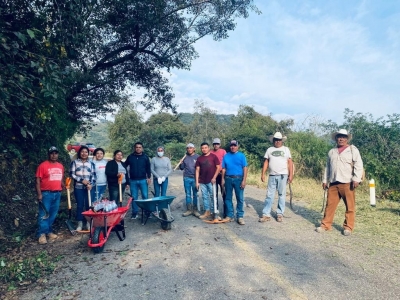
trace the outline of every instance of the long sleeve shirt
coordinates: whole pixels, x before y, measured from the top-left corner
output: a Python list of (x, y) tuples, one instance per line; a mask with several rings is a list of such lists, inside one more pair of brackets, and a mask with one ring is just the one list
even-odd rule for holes
[(153, 174), (154, 178), (167, 177), (171, 174), (172, 170), (170, 159), (167, 157), (153, 157), (151, 161), (151, 173)]
[(87, 180), (89, 181), (91, 185), (95, 185), (96, 181), (96, 178), (95, 167), (94, 163), (90, 161), (85, 161), (84, 163), (81, 159), (77, 159), (73, 161), (72, 160), (70, 167), (70, 177), (74, 178), (75, 183), (74, 188), (78, 189), (82, 189), (86, 188), (84, 184), (82, 182), (83, 180)]
[(353, 181), (357, 182), (361, 182), (363, 171), (363, 162), (360, 154), (358, 149), (354, 145), (349, 145), (344, 151), (340, 153), (337, 147), (333, 148), (328, 152), (328, 156), (325, 170), (323, 178), (323, 183), (331, 183), (336, 182), (345, 183), (349, 183)]

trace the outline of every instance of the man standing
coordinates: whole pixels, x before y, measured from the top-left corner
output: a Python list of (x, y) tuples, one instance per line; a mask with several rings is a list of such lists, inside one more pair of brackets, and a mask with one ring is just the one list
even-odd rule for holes
[[(221, 142), (219, 138), (215, 138), (213, 141), (213, 149), (212, 154), (216, 155), (219, 159), (220, 165), (222, 165), (222, 161), (224, 156), (225, 156), (226, 152), (225, 150), (221, 148)], [(222, 172), (220, 172), (217, 177), (216, 180), (216, 193), (217, 203), (218, 204), (218, 186), (220, 186), (221, 193), (223, 201), (223, 216), (225, 219), (227, 211), (225, 203), (225, 197), (226, 195), (224, 190), (222, 186)], [(219, 206), (217, 205), (217, 209)]]
[(183, 218), (188, 216), (193, 215), (200, 218), (200, 213), (197, 208), (197, 204), (198, 200), (197, 191), (195, 181), (195, 165), (199, 155), (195, 153), (195, 148), (194, 144), (190, 143), (186, 146), (187, 152), (183, 159), (181, 159), (179, 167), (183, 172), (183, 180), (186, 197), (186, 201), (187, 211), (182, 214)]
[(138, 198), (140, 192), (143, 199), (148, 199), (148, 185), (150, 184), (151, 174), (150, 161), (147, 155), (143, 153), (143, 144), (140, 142), (136, 142), (134, 146), (134, 152), (130, 154), (127, 158), (125, 162), (126, 167), (129, 167), (130, 189), (131, 194), (133, 198), (132, 205), (132, 214), (131, 219), (136, 219), (138, 214), (139, 208), (135, 202)]
[[(37, 198), (39, 203), (38, 226), (38, 230), (37, 234), (39, 244), (47, 244), (46, 234), (50, 241), (56, 239), (57, 235), (52, 232), (52, 225), (57, 215), (59, 207), (61, 195), (63, 174), (64, 174), (64, 168), (62, 164), (58, 162), (59, 150), (53, 146), (48, 149), (48, 159), (39, 165), (36, 172), (36, 184)], [(48, 217), (44, 218), (47, 210)]]
[[(197, 191), (200, 187), (201, 191), (205, 213), (198, 218), (205, 219), (211, 217), (210, 208), (213, 214), (213, 219), (218, 218), (218, 216), (214, 215), (213, 188), (213, 184), (216, 184), (216, 179), (220, 171), (220, 164), (219, 159), (215, 155), (210, 152), (209, 144), (205, 142), (201, 144), (202, 155), (197, 158), (196, 165), (196, 174), (195, 172), (196, 185)], [(211, 199), (211, 205), (209, 204)]]
[(261, 178), (262, 182), (265, 182), (265, 173), (268, 169), (269, 176), (268, 179), (267, 196), (265, 200), (265, 205), (263, 211), (263, 215), (259, 218), (259, 222), (263, 222), (270, 221), (271, 217), (271, 210), (275, 195), (276, 190), (278, 190), (278, 200), (277, 215), (276, 220), (281, 223), (282, 221), (285, 208), (286, 194), (286, 188), (287, 182), (291, 183), (293, 178), (293, 163), (291, 159), (291, 154), (289, 148), (282, 145), (288, 139), (279, 132), (276, 132), (274, 135), (269, 137), (270, 140), (273, 144), (273, 146), (268, 148), (264, 156), (265, 160), (262, 170)]
[(328, 153), (328, 157), (324, 174), (322, 186), (325, 190), (330, 182), (328, 190), (327, 202), (323, 219), (320, 226), (315, 230), (320, 233), (332, 229), (332, 224), (337, 206), (342, 198), (346, 206), (345, 219), (343, 225), (343, 235), (350, 236), (354, 228), (355, 218), (355, 190), (362, 180), (363, 164), (359, 151), (355, 146), (348, 144), (353, 136), (344, 129), (340, 130), (332, 134), (332, 138), (336, 143), (336, 147), (331, 149)]
[(225, 202), (227, 209), (227, 215), (223, 221), (229, 222), (233, 220), (234, 215), (234, 211), (232, 199), (234, 189), (237, 202), (236, 213), (238, 224), (245, 225), (244, 218), (244, 189), (246, 185), (247, 174), (248, 170), (246, 156), (241, 152), (239, 152), (239, 145), (237, 140), (232, 140), (230, 143), (230, 151), (223, 157), (222, 166), (222, 185), (224, 186), (226, 194)]

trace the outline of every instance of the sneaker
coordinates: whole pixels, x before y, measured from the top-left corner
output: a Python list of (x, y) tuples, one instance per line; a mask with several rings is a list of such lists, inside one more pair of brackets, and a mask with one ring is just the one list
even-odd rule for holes
[(45, 236), (45, 234), (41, 234), (38, 241), (40, 243), (38, 244), (44, 245), (42, 244), (47, 244), (46, 234)]
[(343, 231), (343, 235), (346, 236), (350, 236), (352, 233), (352, 231), (347, 229), (344, 229)]
[(245, 225), (245, 222), (243, 218), (238, 218), (237, 223), (240, 225)]
[(266, 222), (271, 220), (271, 217), (269, 216), (262, 215), (264, 216), (260, 217), (258, 221), (261, 222)]
[(137, 220), (137, 214), (132, 214), (131, 219), (135, 220), (136, 218)]
[(82, 231), (82, 225), (83, 227), (82, 221), (78, 221), (78, 227), (77, 225), (76, 231)]
[(324, 227), (320, 226), (321, 227), (318, 227), (314, 230), (319, 233), (322, 233), (329, 230)]
[(49, 233), (48, 235), (47, 233), (47, 237), (50, 239), (48, 240), (54, 240), (58, 238), (58, 235), (53, 233)]
[(277, 222), (282, 222), (283, 220), (283, 216), (279, 214), (278, 216), (277, 214), (277, 220), (276, 218)]
[(208, 210), (206, 210), (204, 214), (199, 217), (200, 219), (204, 220), (208, 219), (207, 220), (211, 217), (211, 212)]

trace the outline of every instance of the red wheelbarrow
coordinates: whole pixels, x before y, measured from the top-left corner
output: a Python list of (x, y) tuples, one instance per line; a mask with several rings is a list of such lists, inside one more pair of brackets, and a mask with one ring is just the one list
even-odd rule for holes
[(101, 253), (108, 238), (111, 232), (114, 231), (117, 235), (120, 241), (122, 241), (125, 239), (125, 235), (124, 218), (126, 214), (130, 207), (132, 200), (132, 196), (128, 200), (127, 205), (123, 207), (119, 207), (111, 212), (94, 212), (92, 209), (82, 213), (90, 225), (90, 229), (89, 234), (88, 246), (92, 248), (95, 253)]

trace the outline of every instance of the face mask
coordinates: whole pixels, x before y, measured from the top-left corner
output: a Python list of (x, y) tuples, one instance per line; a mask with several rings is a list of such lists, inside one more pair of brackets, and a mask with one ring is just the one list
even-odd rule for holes
[(164, 155), (164, 152), (157, 152), (157, 154), (160, 158), (161, 157)]

